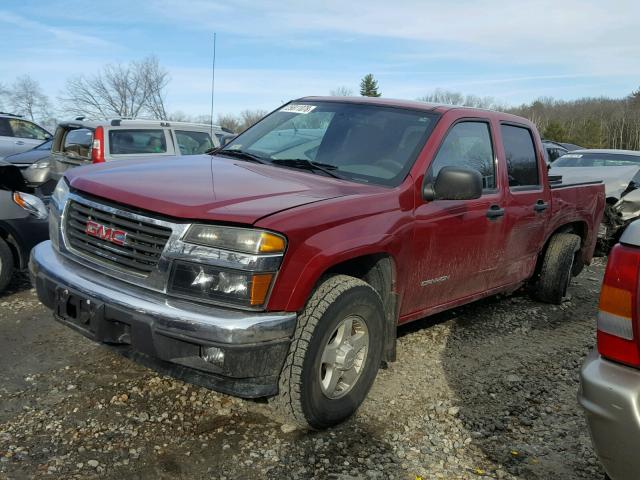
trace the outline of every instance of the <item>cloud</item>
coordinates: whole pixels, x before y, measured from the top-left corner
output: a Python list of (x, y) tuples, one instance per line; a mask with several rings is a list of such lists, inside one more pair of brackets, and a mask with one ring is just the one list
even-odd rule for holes
[(111, 48), (117, 45), (98, 37), (76, 32), (70, 29), (51, 26), (42, 23), (8, 11), (0, 10), (0, 23), (10, 24), (23, 29), (31, 30), (39, 35), (43, 32), (49, 33), (52, 38), (47, 40), (49, 42), (53, 41), (68, 45), (81, 45), (84, 47), (106, 47)]

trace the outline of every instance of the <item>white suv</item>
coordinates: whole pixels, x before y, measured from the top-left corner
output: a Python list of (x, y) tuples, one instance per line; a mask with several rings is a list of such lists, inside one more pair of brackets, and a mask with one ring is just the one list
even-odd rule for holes
[(221, 146), (216, 134), (225, 133), (220, 127), (203, 124), (154, 120), (138, 120), (116, 119), (108, 121), (88, 121), (81, 117), (76, 120), (59, 123), (55, 133), (52, 147), (51, 178), (56, 182), (65, 171), (76, 166), (109, 161), (148, 157), (193, 155), (206, 153), (210, 149)]

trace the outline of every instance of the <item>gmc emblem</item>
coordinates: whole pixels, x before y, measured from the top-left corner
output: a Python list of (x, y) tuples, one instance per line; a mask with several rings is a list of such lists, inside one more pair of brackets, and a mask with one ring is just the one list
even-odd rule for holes
[(121, 246), (125, 245), (127, 234), (125, 231), (103, 225), (89, 219), (86, 224), (85, 231), (86, 234), (115, 244)]

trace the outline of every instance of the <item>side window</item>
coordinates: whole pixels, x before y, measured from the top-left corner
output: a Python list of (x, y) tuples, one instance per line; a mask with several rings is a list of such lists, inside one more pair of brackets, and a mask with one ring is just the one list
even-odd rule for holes
[(109, 131), (109, 144), (110, 154), (119, 155), (167, 153), (167, 147), (164, 130), (160, 129), (116, 129)]
[(532, 135), (528, 128), (509, 125), (502, 125), (501, 130), (506, 159), (509, 182), (509, 186), (537, 186), (540, 184), (539, 180), (538, 163)]
[(9, 123), (15, 137), (22, 138), (40, 140), (45, 141), (48, 136), (46, 131), (34, 124), (23, 120), (13, 119), (9, 119)]
[(176, 130), (175, 132), (181, 155), (188, 155), (203, 154), (214, 146), (212, 142), (210, 134), (206, 132)]
[(13, 136), (13, 133), (6, 118), (0, 118), (0, 136), (4, 136), (11, 137)]
[(447, 135), (430, 167), (429, 176), (433, 181), (444, 166), (469, 167), (475, 169), (481, 173), (483, 180), (483, 189), (496, 189), (496, 178), (494, 157), (489, 124), (484, 122), (466, 121), (454, 125)]

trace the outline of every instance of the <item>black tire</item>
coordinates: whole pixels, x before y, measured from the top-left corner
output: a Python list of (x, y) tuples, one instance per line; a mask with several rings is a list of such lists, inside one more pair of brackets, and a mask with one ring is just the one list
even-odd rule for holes
[(550, 240), (547, 247), (541, 268), (540, 273), (535, 286), (534, 294), (537, 299), (544, 302), (554, 304), (561, 304), (563, 299), (566, 295), (568, 286), (575, 271), (574, 263), (580, 248), (581, 240), (578, 235), (566, 233), (557, 233)]
[(0, 292), (4, 291), (10, 281), (13, 274), (14, 268), (14, 260), (12, 252), (10, 248), (4, 240), (0, 237)]
[[(380, 365), (383, 347), (384, 317), (382, 302), (377, 292), (367, 283), (359, 279), (344, 275), (335, 275), (323, 281), (310, 298), (304, 310), (299, 317), (294, 337), (279, 380), (279, 393), (275, 400), (277, 409), (291, 422), (302, 428), (323, 429), (340, 423), (351, 416), (363, 402), (373, 383)], [(361, 372), (351, 388), (340, 398), (329, 398), (322, 390), (321, 381), (322, 355), (333, 334), (343, 320), (350, 316), (355, 316), (366, 323), (369, 339), (368, 348)]]

